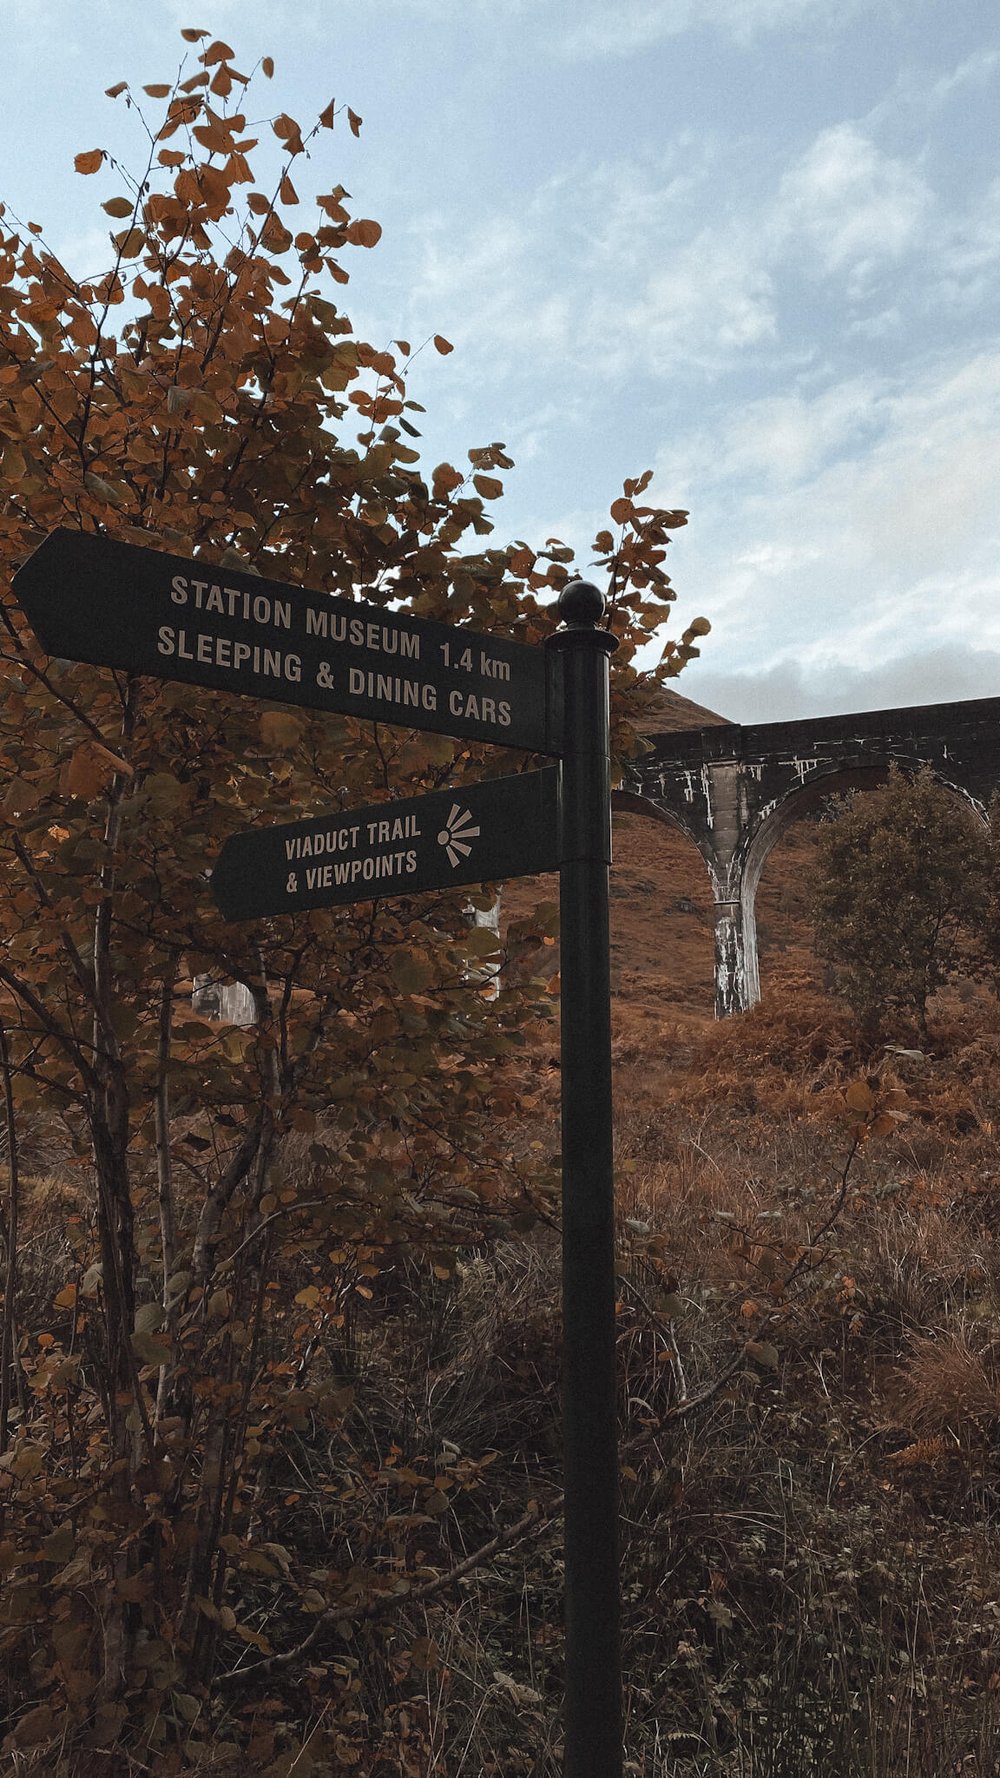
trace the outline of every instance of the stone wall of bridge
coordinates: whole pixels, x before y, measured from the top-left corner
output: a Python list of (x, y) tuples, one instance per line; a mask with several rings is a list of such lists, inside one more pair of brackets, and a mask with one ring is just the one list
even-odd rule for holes
[(985, 821), (991, 799), (1000, 787), (1000, 698), (894, 709), (763, 725), (721, 725), (657, 737), (648, 754), (630, 764), (615, 805), (680, 827), (699, 849), (709, 874), (715, 910), (716, 1010), (720, 1017), (749, 1008), (760, 996), (755, 904), (761, 873), (772, 848), (788, 825), (832, 795), (882, 782), (893, 761), (910, 771), (929, 764), (939, 781)]

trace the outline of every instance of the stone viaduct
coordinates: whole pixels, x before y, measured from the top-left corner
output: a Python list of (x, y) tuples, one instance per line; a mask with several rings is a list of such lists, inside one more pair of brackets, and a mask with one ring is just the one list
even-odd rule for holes
[(938, 780), (986, 820), (991, 797), (1000, 787), (1000, 698), (996, 698), (893, 709), (842, 716), (748, 726), (724, 724), (656, 736), (650, 752), (631, 764), (613, 802), (617, 808), (653, 817), (681, 829), (699, 849), (707, 867), (714, 897), (716, 1004), (718, 1017), (745, 1010), (760, 997), (754, 898), (770, 850), (788, 825), (828, 796), (881, 782), (893, 760), (910, 770), (929, 763)]

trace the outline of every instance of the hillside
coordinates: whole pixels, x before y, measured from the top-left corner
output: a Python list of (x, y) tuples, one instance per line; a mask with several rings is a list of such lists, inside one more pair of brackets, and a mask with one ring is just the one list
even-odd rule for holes
[[(671, 827), (631, 814), (615, 819), (612, 906), (624, 1665), (628, 1778), (999, 1778), (1000, 1626), (995, 1580), (1000, 1534), (999, 1170), (1000, 1052), (994, 1000), (977, 990), (933, 1008), (933, 1054), (901, 1040), (876, 1057), (861, 1054), (849, 1015), (818, 988), (807, 919), (811, 828), (793, 825), (769, 860), (758, 898), (763, 1003), (741, 1019), (713, 1020), (711, 899), (697, 850)], [(6, 1750), (24, 1778), (238, 1778), (250, 1761), (263, 1778), (559, 1778), (563, 1679), (558, 1195), (526, 1214), (517, 1176), (526, 1151), (554, 1159), (559, 1145), (558, 1038), (554, 1022), (533, 1032), (498, 1196), (469, 1220), (471, 1164), (449, 1160), (453, 1246), (424, 1257), (353, 1217), (354, 1169), (334, 1174), (328, 1158), (356, 1117), (336, 1096), (285, 1141), (280, 1188), (291, 1237), (260, 1273), (262, 1356), (223, 1593), (198, 1600), (202, 1618), (218, 1627), (221, 1678), (180, 1686), (183, 1639), (157, 1599), (166, 1579), (137, 1542), (133, 1632), (148, 1661), (122, 1704), (90, 1698), (96, 1561), (123, 1533), (85, 1523), (74, 1559), (62, 1522), (86, 1428), (73, 1339), (87, 1332), (86, 1278), (89, 1160), (65, 1153), (65, 1132), (47, 1110), (25, 1184), (24, 1328), (31, 1402), (11, 1409), (19, 1442), (0, 1478), (15, 1585), (0, 1634), (8, 1664)], [(160, 1494), (189, 1449), (166, 1420), (174, 1444), (149, 1480), (149, 1518), (120, 1521), (174, 1539), (178, 1518)], [(506, 924), (558, 891), (556, 880), (513, 884), (502, 899)], [(331, 1190), (340, 1232), (334, 1249), (306, 1221), (319, 1189)], [(664, 729), (722, 720), (667, 692)], [(245, 1336), (222, 1289), (207, 1304), (235, 1349)], [(182, 1117), (186, 1183), (209, 1147)], [(37, 1503), (50, 1516), (21, 1550), (10, 1531)], [(51, 1612), (57, 1665), (35, 1656), (41, 1611)], [(292, 1408), (272, 1409), (262, 1391), (290, 1373)], [(406, 1158), (395, 1154), (380, 1183), (388, 1192)], [(193, 1299), (184, 1339), (192, 1341), (203, 1311)]]

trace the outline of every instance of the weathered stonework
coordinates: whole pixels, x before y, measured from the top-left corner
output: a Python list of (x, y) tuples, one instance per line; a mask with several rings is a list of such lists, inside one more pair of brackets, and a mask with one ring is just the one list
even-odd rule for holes
[(649, 753), (628, 766), (622, 790), (614, 794), (615, 807), (660, 819), (684, 831), (701, 852), (709, 872), (715, 909), (716, 1016), (747, 1010), (760, 996), (755, 904), (760, 877), (770, 851), (787, 826), (830, 795), (882, 782), (893, 760), (912, 770), (928, 763), (940, 781), (985, 820), (992, 795), (1000, 788), (1000, 699), (983, 699), (763, 725), (721, 725), (657, 736)]

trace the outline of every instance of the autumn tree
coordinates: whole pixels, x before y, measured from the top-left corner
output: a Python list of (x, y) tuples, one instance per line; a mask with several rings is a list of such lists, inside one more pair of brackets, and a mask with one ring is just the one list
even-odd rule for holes
[[(488, 511), (511, 461), (499, 442), (468, 451), (468, 468), (419, 463), (419, 404), (406, 391), (411, 345), (361, 340), (338, 302), (350, 251), (375, 247), (380, 231), (333, 181), (308, 208), (299, 190), (330, 132), (361, 129), (355, 112), (331, 102), (309, 134), (283, 110), (250, 132), (272, 64), (242, 73), (228, 44), (185, 30), (192, 64), (138, 97), (121, 82), (108, 92), (134, 112), (149, 152), (133, 174), (97, 147), (77, 155), (76, 173), (95, 182), (112, 228), (107, 269), (83, 280), (8, 209), (0, 225), (0, 564), (3, 573), (0, 1062), (9, 1151), (0, 1390), (0, 1553), (13, 1582), (3, 1633), (10, 1747), (139, 1744), (152, 1754), (211, 1718), (212, 1687), (323, 1644), (324, 1635), (389, 1611), (416, 1556), (433, 1575), (442, 1513), (480, 1485), (471, 1457), (442, 1474), (414, 1435), (405, 1514), (376, 1451), (351, 1422), (351, 1385), (338, 1355), (353, 1318), (374, 1300), (388, 1255), (413, 1254), (446, 1276), (456, 1249), (545, 1211), (553, 1188), (551, 1148), (519, 1134), (534, 1100), (524, 1032), (553, 1005), (545, 964), (552, 909), (506, 936), (499, 997), (477, 993), (467, 966), (498, 940), (467, 921), (467, 894), (389, 900), (234, 928), (212, 906), (206, 879), (224, 838), (241, 827), (438, 787), (531, 764), (477, 745), (281, 708), (45, 658), (8, 590), (11, 574), (53, 528), (72, 527), (325, 591), (540, 643), (572, 554), (563, 544), (495, 546)], [(615, 746), (626, 750), (658, 683), (696, 651), (697, 621), (642, 675), (635, 653), (664, 622), (674, 595), (662, 563), (670, 532), (685, 516), (641, 504), (650, 475), (627, 482), (596, 545), (617, 637)], [(283, 1442), (306, 1427), (332, 1455), (322, 1552), (302, 1553), (276, 1535)], [(21, 1196), (38, 1134), (64, 1157), (58, 1198), (26, 1206), (62, 1267), (54, 1279), (20, 1263)], [(188, 983), (196, 972), (245, 983), (256, 1007), (252, 1028), (217, 1027), (191, 1015)], [(359, 1721), (352, 1681), (343, 1678), (334, 1702)]]
[(819, 830), (819, 851), (812, 894), (817, 953), (828, 963), (836, 989), (848, 1001), (869, 1040), (876, 1040), (892, 1008), (915, 1016), (922, 1041), (927, 1037), (927, 1001), (932, 992), (961, 966), (971, 934), (981, 925), (987, 893), (988, 845), (985, 824), (940, 784), (928, 766), (909, 776), (893, 764), (884, 786), (840, 799)]

